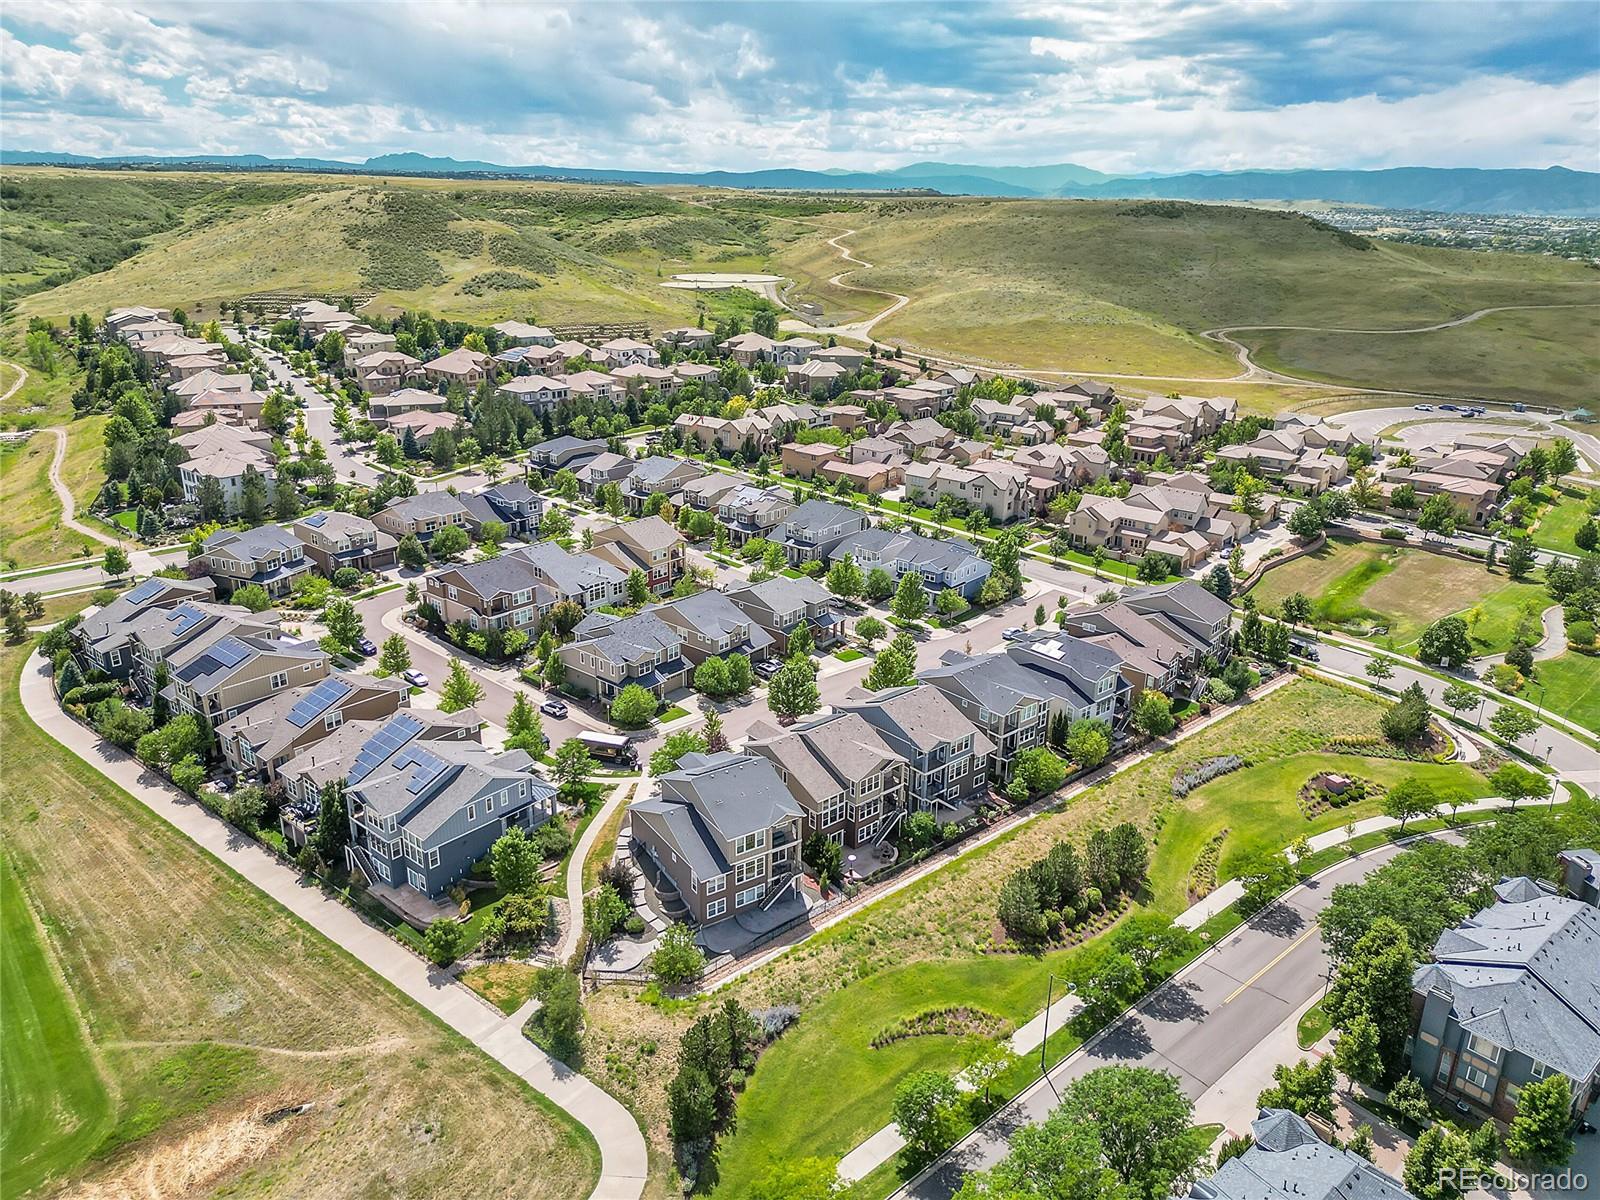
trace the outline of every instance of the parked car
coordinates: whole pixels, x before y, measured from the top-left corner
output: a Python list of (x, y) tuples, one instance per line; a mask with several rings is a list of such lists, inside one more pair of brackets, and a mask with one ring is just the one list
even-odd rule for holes
[(770, 679), (781, 669), (782, 663), (774, 659), (769, 658), (755, 665), (754, 670), (757, 675), (764, 679)]
[(377, 645), (368, 638), (362, 637), (355, 642), (353, 648), (356, 653), (364, 657), (369, 657), (377, 653)]
[(418, 669), (408, 669), (402, 673), (402, 680), (412, 687), (424, 688), (428, 686), (429, 681), (427, 675)]
[(1453, 404), (1442, 404), (1438, 406), (1440, 411), (1452, 412), (1465, 411), (1458, 406)]
[(1005, 640), (1020, 640), (1026, 636), (1026, 630), (1020, 627), (1008, 627), (1002, 631), (1002, 638)]
[(1317, 647), (1309, 642), (1297, 640), (1291, 640), (1291, 652), (1313, 662), (1320, 662), (1320, 652)]
[(1525, 403), (1519, 402), (1514, 402), (1512, 406), (1513, 411), (1517, 413), (1523, 413), (1527, 411), (1527, 407)]
[(563, 718), (568, 715), (569, 707), (564, 701), (552, 698), (544, 701), (539, 707), (541, 713), (556, 718)]
[(1434, 411), (1434, 405), (1420, 403), (1413, 406), (1415, 411), (1426, 412)]

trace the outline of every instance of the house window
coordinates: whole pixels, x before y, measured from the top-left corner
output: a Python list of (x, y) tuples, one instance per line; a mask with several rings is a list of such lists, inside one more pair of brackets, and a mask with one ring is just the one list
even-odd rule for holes
[(711, 920), (719, 918), (725, 914), (727, 903), (725, 899), (717, 899), (707, 904), (706, 911), (706, 920)]
[(881, 822), (874, 821), (860, 827), (857, 837), (858, 843), (866, 843), (871, 841), (876, 838)]
[(735, 907), (739, 908), (758, 901), (763, 898), (766, 892), (766, 885), (763, 883), (737, 893), (735, 897)]
[(707, 895), (713, 895), (722, 892), (725, 888), (727, 879), (726, 875), (720, 875), (706, 881), (704, 886), (704, 890)]
[(343, 710), (336, 710), (324, 715), (324, 725), (326, 730), (332, 730), (337, 728), (342, 725), (344, 718)]
[(271, 675), (269, 681), (269, 686), (274, 690), (278, 690), (287, 686), (288, 682), (288, 676), (286, 672), (276, 672)]
[(467, 808), (467, 819), (471, 821), (475, 820), (476, 814), (476, 804), (470, 804)]
[(760, 877), (765, 874), (765, 859), (756, 858), (739, 863), (736, 868), (735, 877), (735, 884), (741, 884)]
[(491, 795), (484, 798), (485, 811), (486, 815), (494, 812), (495, 802), (495, 797)]
[(426, 877), (415, 869), (407, 868), (407, 875), (408, 881), (412, 887), (419, 891), (426, 892)]
[(737, 839), (735, 845), (735, 853), (741, 855), (764, 847), (766, 843), (766, 831), (762, 830), (751, 834), (743, 836)]
[(1546, 1064), (1536, 1060), (1531, 1063), (1530, 1070), (1530, 1077), (1534, 1080), (1543, 1080), (1551, 1072), (1551, 1068)]
[(427, 864), (429, 868), (437, 868), (440, 864), (440, 853), (438, 849), (430, 849), (427, 853)]
[(1502, 1052), (1501, 1048), (1486, 1040), (1474, 1035), (1469, 1037), (1467, 1049), (1473, 1054), (1492, 1063), (1498, 1063)]
[(1466, 1082), (1481, 1090), (1488, 1090), (1489, 1082), (1489, 1076), (1483, 1069), (1469, 1063), (1463, 1067), (1462, 1075)]

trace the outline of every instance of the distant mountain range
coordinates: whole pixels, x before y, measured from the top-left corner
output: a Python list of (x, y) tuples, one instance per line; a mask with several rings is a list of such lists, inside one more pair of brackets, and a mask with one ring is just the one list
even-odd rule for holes
[(916, 191), (996, 197), (1161, 198), (1197, 201), (1325, 201), (1449, 212), (1600, 216), (1600, 174), (1555, 167), (1544, 169), (1402, 168), (1379, 170), (1299, 170), (1110, 175), (1071, 163), (1037, 166), (986, 166), (927, 161), (882, 171), (774, 169), (743, 172), (682, 172), (562, 167), (546, 165), (515, 166), (410, 153), (387, 154), (356, 162), (310, 158), (275, 158), (257, 155), (118, 156), (101, 158), (65, 153), (0, 149), (0, 164), (103, 166), (131, 165), (251, 170), (278, 169), (369, 174), (480, 175), (601, 182), (767, 189), (858, 191)]

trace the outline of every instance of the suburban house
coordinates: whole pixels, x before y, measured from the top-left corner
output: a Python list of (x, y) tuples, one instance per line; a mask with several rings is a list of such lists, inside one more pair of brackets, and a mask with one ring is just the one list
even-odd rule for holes
[(939, 690), (969, 722), (981, 729), (995, 748), (989, 766), (995, 778), (1003, 783), (1009, 779), (1019, 752), (1044, 744), (1049, 714), (1045, 694), (1037, 678), (1005, 654), (972, 656), (956, 651), (946, 652), (939, 667), (920, 673), (919, 680)]
[(1562, 886), (1566, 894), (1592, 906), (1600, 906), (1600, 853), (1593, 849), (1576, 848), (1559, 852), (1557, 859), (1562, 871)]
[(529, 458), (532, 466), (547, 472), (559, 471), (564, 468), (575, 470), (585, 462), (606, 451), (607, 445), (605, 439), (581, 439), (566, 434), (537, 444), (529, 448)]
[(811, 499), (801, 504), (786, 516), (776, 530), (774, 539), (784, 546), (789, 563), (796, 566), (811, 561), (826, 561), (839, 543), (846, 537), (867, 528), (870, 523), (866, 515), (858, 510), (825, 500)]
[(880, 434), (883, 439), (899, 446), (909, 459), (925, 458), (934, 448), (950, 446), (959, 439), (959, 435), (930, 416), (893, 422)]
[(891, 403), (905, 420), (930, 419), (942, 410), (943, 406), (938, 395), (925, 389), (911, 387), (895, 386), (883, 389), (882, 394), (883, 398)]
[(415, 410), (391, 417), (386, 422), (386, 431), (403, 441), (409, 436), (419, 450), (427, 450), (436, 435), (443, 431), (455, 432), (462, 423), (461, 418), (452, 413), (444, 411), (435, 412)]
[(421, 365), (427, 379), (435, 385), (459, 384), (469, 389), (474, 388), (488, 376), (492, 369), (492, 360), (486, 353), (461, 347)]
[(869, 432), (874, 425), (866, 409), (860, 406), (851, 404), (830, 404), (825, 411), (831, 427), (839, 429), (848, 434), (853, 434), (858, 428)]
[(253, 391), (253, 379), (248, 373), (231, 373), (214, 369), (201, 372), (170, 385), (167, 390), (179, 400), (186, 408), (193, 397), (212, 392)]
[(1329, 448), (1329, 440), (1323, 437), (1317, 427), (1306, 426), (1269, 430), (1250, 442), (1222, 447), (1217, 453), (1218, 462), (1247, 467), (1260, 477), (1279, 481), (1286, 490), (1315, 496), (1348, 475), (1348, 460)]
[(624, 501), (635, 516), (641, 514), (652, 496), (661, 495), (675, 507), (680, 506), (683, 486), (704, 474), (704, 467), (675, 457), (658, 455), (639, 460), (621, 484)]
[(1017, 449), (1011, 460), (1014, 465), (1028, 472), (1031, 477), (1047, 479), (1069, 489), (1080, 489), (1089, 483), (1110, 477), (1114, 466), (1107, 452), (1101, 446), (1085, 446), (1070, 444), (1044, 444)]
[(726, 418), (682, 412), (674, 421), (673, 428), (684, 445), (693, 445), (703, 452), (718, 451), (728, 457), (737, 452), (748, 458), (770, 451), (775, 446), (771, 421), (758, 413), (736, 418)]
[(659, 595), (670, 591), (685, 574), (685, 541), (676, 529), (659, 516), (654, 516), (594, 531), (589, 553), (611, 563), (626, 573), (635, 569), (644, 571), (652, 591)]
[(208, 645), (230, 634), (280, 637), (279, 616), (273, 609), (257, 614), (239, 606), (184, 600), (173, 606), (141, 610), (106, 632), (96, 643), (107, 650), (115, 673), (117, 667), (115, 650), (124, 649), (129, 663), (125, 676), (142, 700), (149, 702), (159, 687), (167, 687), (171, 676), (170, 657), (192, 646)]
[(783, 445), (779, 456), (784, 472), (802, 480), (811, 480), (823, 465), (843, 457), (845, 450), (828, 442), (805, 444), (791, 442)]
[(272, 449), (272, 435), (218, 423), (172, 437), (172, 444), (181, 448), (185, 456), (178, 468), (185, 501), (199, 503), (204, 480), (215, 479), (220, 486), (226, 512), (238, 512), (245, 476), (252, 467), (261, 476), (269, 497), (275, 492), (277, 457)]
[(1093, 380), (1083, 380), (1068, 385), (1061, 389), (1060, 394), (1074, 398), (1076, 403), (1084, 407), (1102, 412), (1108, 411), (1115, 405), (1117, 398), (1114, 386), (1105, 382)]
[(364, 573), (381, 571), (395, 566), (397, 542), (393, 536), (378, 529), (372, 521), (352, 514), (333, 511), (323, 511), (310, 514), (294, 521), (293, 531), (303, 544), (306, 555), (324, 575), (331, 577), (334, 571), (344, 567), (352, 567)]
[(512, 347), (537, 345), (548, 347), (554, 346), (556, 339), (552, 331), (532, 324), (515, 320), (506, 320), (495, 324), (490, 327), (500, 333), (506, 345)]
[(243, 586), (257, 585), (265, 589), (269, 596), (279, 598), (288, 595), (297, 579), (311, 572), (314, 563), (306, 556), (304, 544), (297, 535), (277, 525), (264, 525), (241, 531), (222, 529), (204, 539), (198, 561), (217, 583), (220, 594), (228, 596)]
[(569, 384), (563, 379), (553, 379), (537, 374), (515, 376), (498, 386), (498, 395), (524, 403), (538, 413), (550, 412), (569, 398)]
[(438, 530), (449, 525), (457, 526), (471, 534), (476, 524), (473, 515), (460, 498), (441, 489), (392, 499), (385, 507), (374, 514), (372, 520), (378, 529), (399, 540), (412, 533), (426, 545)]
[(1180, 697), (1199, 674), (1201, 656), (1194, 645), (1150, 618), (1118, 601), (1079, 611), (1068, 611), (1062, 629), (1076, 639), (1102, 647), (1120, 658), (1124, 677), (1131, 687), (1130, 702), (1136, 701), (1145, 690), (1158, 691), (1170, 697)]
[(1153, 620), (1160, 626), (1193, 645), (1201, 658), (1210, 657), (1220, 664), (1226, 662), (1231, 652), (1230, 618), (1232, 610), (1227, 603), (1193, 581), (1186, 580), (1168, 585), (1126, 590), (1119, 600), (1128, 608)]
[(1115, 729), (1126, 718), (1131, 691), (1120, 656), (1108, 647), (1061, 633), (1038, 631), (1008, 645), (1004, 656), (1025, 669), (1036, 681), (1036, 687), (1045, 698), (1049, 717), (1065, 714), (1070, 724), (1085, 719), (1103, 720)]
[(597, 401), (621, 399), (625, 389), (620, 382), (607, 373), (594, 370), (581, 370), (560, 375), (568, 385), (569, 395), (573, 400), (586, 399)]
[(170, 681), (162, 692), (177, 713), (204, 715), (215, 727), (245, 709), (290, 688), (326, 679), (330, 670), (328, 656), (315, 642), (299, 643), (278, 633), (223, 632), (227, 627), (219, 623), (210, 633), (163, 654)]
[(814, 361), (822, 361), (839, 365), (847, 372), (859, 371), (868, 364), (869, 356), (863, 351), (849, 346), (824, 346), (811, 352), (810, 359)]
[(812, 579), (777, 575), (764, 581), (745, 584), (726, 593), (728, 599), (746, 614), (773, 639), (781, 657), (788, 657), (790, 638), (802, 624), (808, 626), (814, 643), (818, 650), (832, 645), (841, 635), (843, 623), (835, 597)]
[(850, 849), (872, 846), (902, 814), (905, 807), (907, 764), (861, 716), (850, 712), (837, 712), (809, 717), (784, 730), (762, 722), (753, 726), (744, 752), (767, 759), (804, 813), (804, 838), (820, 835)]
[(425, 577), (422, 596), (448, 626), (462, 621), (474, 630), (517, 629), (532, 635), (543, 612), (559, 599), (555, 591), (543, 583), (537, 568), (518, 552), (444, 568)]
[(409, 705), (409, 690), (403, 680), (378, 678), (338, 671), (317, 682), (290, 688), (254, 705), (218, 726), (215, 732), (224, 761), (237, 774), (257, 773), (263, 783), (278, 783), (278, 768), (349, 721), (382, 719)]
[(733, 493), (744, 485), (737, 477), (712, 473), (687, 482), (682, 491), (683, 504), (698, 511), (715, 512), (723, 498)]
[(970, 602), (976, 600), (992, 570), (990, 563), (975, 551), (970, 544), (959, 539), (934, 539), (915, 532), (891, 532), (878, 528), (867, 528), (850, 535), (834, 547), (829, 560), (836, 562), (848, 553), (864, 573), (882, 567), (898, 585), (900, 577), (909, 571), (920, 575), (931, 594), (952, 588)]
[(1547, 886), (1526, 878), (1504, 879), (1495, 888), (1496, 902), (1439, 936), (1431, 960), (1413, 975), (1411, 1060), (1413, 1072), (1446, 1103), (1459, 1103), (1478, 1114), (1506, 1123), (1515, 1117), (1520, 1093), (1528, 1084), (1557, 1074), (1569, 1084), (1574, 1120), (1600, 1096), (1600, 910), (1581, 900), (1556, 896)]
[(797, 393), (808, 396), (819, 395), (825, 398), (833, 393), (847, 373), (847, 369), (838, 363), (813, 357), (807, 361), (789, 366), (786, 375), (787, 386)]
[(1148, 466), (1164, 458), (1175, 462), (1186, 457), (1194, 442), (1194, 436), (1187, 431), (1180, 420), (1163, 415), (1138, 413), (1130, 417), (1124, 436), (1129, 462)]
[(824, 480), (837, 484), (844, 480), (851, 490), (872, 495), (878, 494), (895, 485), (903, 476), (897, 469), (881, 463), (865, 462), (859, 463), (834, 460), (823, 463), (819, 473)]
[(749, 368), (765, 360), (784, 367), (805, 362), (813, 352), (822, 349), (821, 344), (810, 339), (799, 337), (776, 341), (759, 333), (747, 332), (725, 340), (718, 347), (722, 354)]
[(509, 480), (472, 492), (460, 493), (458, 498), (468, 510), (472, 531), (477, 534), (489, 521), (498, 521), (505, 526), (508, 534), (516, 538), (525, 538), (537, 534), (545, 505), (540, 496), (520, 480)]
[(798, 876), (804, 814), (767, 757), (725, 753), (684, 755), (676, 770), (661, 776), (659, 797), (636, 802), (629, 808), (629, 845), (632, 856), (651, 883), (667, 915), (704, 926), (774, 902)]
[(627, 456), (605, 451), (588, 460), (574, 472), (581, 495), (593, 499), (597, 490), (607, 483), (621, 483), (635, 470), (635, 461)]
[(676, 630), (682, 636), (682, 653), (693, 667), (709, 658), (737, 654), (745, 655), (752, 663), (763, 661), (773, 653), (775, 640), (746, 612), (720, 591), (706, 590), (689, 597), (672, 600), (645, 610)]
[(648, 389), (654, 389), (660, 396), (669, 397), (676, 393), (682, 382), (678, 375), (662, 367), (641, 362), (633, 362), (616, 367), (612, 372), (612, 378), (621, 381), (629, 395), (641, 393)]
[(225, 423), (259, 429), (261, 417), (267, 402), (267, 397), (256, 391), (244, 389), (210, 389), (189, 397), (186, 409), (174, 417), (172, 423), (174, 428), (194, 428), (204, 426), (210, 418)]
[(716, 390), (720, 380), (721, 372), (718, 367), (707, 364), (681, 360), (668, 368), (683, 384), (696, 383), (700, 385), (705, 394), (714, 398), (718, 394)]
[(555, 375), (565, 369), (566, 357), (552, 345), (534, 344), (508, 347), (493, 357), (496, 362), (508, 367), (515, 373), (527, 372), (540, 373), (549, 370)]
[(565, 687), (608, 705), (622, 689), (632, 684), (644, 687), (663, 703), (672, 694), (691, 685), (692, 668), (683, 655), (683, 633), (648, 610), (627, 619), (597, 612), (586, 616), (573, 631), (572, 639), (556, 651), (564, 668)]
[(1397, 1181), (1352, 1150), (1325, 1143), (1306, 1119), (1286, 1109), (1263, 1109), (1251, 1125), (1252, 1143), (1243, 1153), (1229, 1159), (1212, 1174), (1189, 1185), (1188, 1200), (1417, 1200)]
[(133, 622), (146, 613), (173, 608), (180, 604), (211, 601), (215, 594), (215, 586), (209, 578), (190, 580), (154, 576), (141, 582), (103, 607), (89, 609), (71, 630), (74, 647), (86, 665), (114, 679), (127, 680), (132, 676), (135, 659), (131, 643)]
[(1421, 503), (1434, 494), (1445, 494), (1459, 513), (1473, 525), (1484, 525), (1494, 518), (1504, 489), (1500, 484), (1489, 480), (1469, 478), (1448, 471), (1407, 468), (1395, 466), (1386, 470), (1381, 488), (1391, 502), (1394, 490), (1404, 484), (1409, 484)]
[(275, 772), (285, 795), (278, 826), (291, 846), (299, 847), (315, 831), (320, 815), (320, 800), (323, 789), (331, 784), (342, 788), (353, 766), (374, 739), (387, 732), (395, 744), (414, 738), (418, 742), (440, 740), (480, 742), (482, 719), (472, 707), (448, 715), (432, 709), (403, 709), (384, 719), (348, 720), (278, 765)]
[(772, 539), (774, 533), (797, 508), (785, 492), (776, 487), (764, 489), (742, 484), (717, 501), (717, 520), (728, 529), (730, 545), (740, 548), (752, 538)]
[(438, 900), (486, 854), (500, 836), (513, 827), (535, 829), (556, 814), (556, 790), (531, 770), (532, 760), (523, 750), (496, 754), (473, 742), (436, 739), (423, 743), (418, 736), (425, 727), (424, 721), (406, 712), (395, 716), (369, 740), (346, 775), (344, 793), (350, 830), (346, 864), (371, 882), (380, 898), (389, 900), (382, 888), (407, 889)]
[(1223, 425), (1236, 419), (1238, 412), (1238, 401), (1231, 397), (1197, 397), (1180, 395), (1176, 397), (1152, 397), (1144, 401), (1137, 413), (1130, 418), (1131, 424), (1157, 417), (1174, 422), (1190, 440), (1197, 440), (1209, 437), (1217, 432)]
[(628, 338), (616, 338), (605, 342), (596, 348), (593, 360), (614, 369), (634, 365), (657, 367), (660, 362), (660, 355), (653, 345)]
[(941, 497), (949, 496), (972, 511), (983, 513), (996, 523), (1005, 523), (1033, 513), (1038, 508), (1031, 482), (1032, 478), (1027, 472), (1008, 463), (985, 463), (966, 468), (943, 463), (913, 463), (905, 468), (905, 489), (907, 500), (932, 508)]
[(536, 578), (553, 593), (555, 601), (571, 600), (587, 611), (603, 605), (625, 603), (627, 573), (612, 562), (591, 553), (571, 553), (552, 542), (540, 542), (517, 549), (510, 557), (522, 559), (533, 566)]
[[(1134, 486), (1126, 497), (1086, 495), (1068, 518), (1064, 529), (1071, 545), (1084, 550), (1099, 548), (1130, 562), (1150, 552), (1170, 555), (1184, 570), (1195, 566), (1213, 552), (1231, 547), (1252, 530), (1249, 516), (1231, 510), (1231, 497), (1211, 492), (1204, 477), (1184, 474), (1158, 483)], [(1263, 501), (1264, 516), (1270, 512)]]
[(709, 349), (715, 340), (714, 332), (697, 327), (682, 327), (665, 330), (658, 337), (658, 341), (671, 347), (693, 351)]
[(953, 705), (939, 689), (924, 683), (873, 693), (855, 691), (836, 709), (860, 717), (906, 764), (907, 811), (928, 811), (944, 822), (969, 815), (988, 795), (988, 780), (995, 747), (988, 737)]
[(413, 412), (440, 412), (446, 407), (447, 399), (438, 393), (412, 387), (403, 387), (385, 395), (372, 397), (369, 401), (368, 416), (379, 429), (388, 429), (390, 421), (405, 414)]
[(424, 377), (420, 360), (393, 349), (385, 349), (372, 352), (355, 359), (352, 364), (359, 388), (369, 395), (387, 395)]

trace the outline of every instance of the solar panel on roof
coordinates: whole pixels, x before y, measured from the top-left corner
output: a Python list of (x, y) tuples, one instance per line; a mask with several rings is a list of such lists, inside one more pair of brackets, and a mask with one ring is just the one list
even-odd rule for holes
[(125, 599), (135, 604), (143, 603), (160, 594), (166, 586), (166, 581), (159, 579), (148, 579), (127, 593)]
[(209, 650), (209, 654), (225, 667), (233, 667), (248, 658), (251, 652), (250, 648), (230, 635), (222, 639)]
[(414, 766), (411, 778), (407, 785), (408, 792), (413, 795), (418, 795), (447, 769), (448, 763), (427, 751), (420, 749), (412, 749), (407, 752)]
[(313, 514), (303, 519), (303, 523), (313, 528), (320, 528), (327, 520), (327, 513), (322, 512)]
[(408, 714), (397, 714), (362, 747), (346, 778), (346, 784), (353, 787), (362, 781), (388, 757), (423, 730), (423, 722)]
[(205, 614), (188, 604), (181, 604), (173, 610), (173, 616), (169, 618), (170, 630), (173, 634), (183, 634), (205, 619)]
[(304, 728), (307, 724), (321, 715), (353, 690), (352, 685), (339, 677), (329, 677), (321, 682), (292, 707), (288, 715), (289, 722), (298, 728)]

